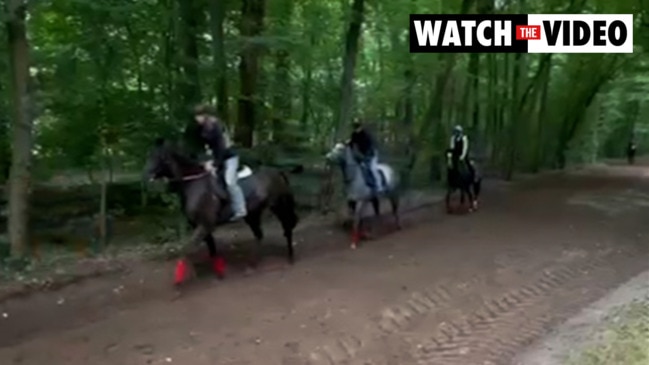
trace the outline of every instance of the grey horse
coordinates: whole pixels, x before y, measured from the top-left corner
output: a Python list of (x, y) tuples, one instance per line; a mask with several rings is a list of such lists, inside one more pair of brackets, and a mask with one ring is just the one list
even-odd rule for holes
[(379, 199), (386, 196), (390, 201), (393, 215), (397, 229), (401, 228), (399, 213), (399, 191), (398, 193), (399, 181), (398, 176), (392, 168), (388, 164), (379, 163), (378, 167), (380, 178), (377, 183), (384, 189), (375, 197), (367, 184), (358, 161), (354, 158), (354, 154), (351, 147), (347, 144), (341, 143), (337, 143), (326, 155), (326, 160), (330, 163), (337, 165), (341, 168), (345, 189), (345, 194), (352, 220), (352, 237), (351, 248), (355, 249), (361, 239), (364, 235), (361, 230), (362, 215), (368, 202), (372, 203), (376, 217), (380, 217), (380, 210)]

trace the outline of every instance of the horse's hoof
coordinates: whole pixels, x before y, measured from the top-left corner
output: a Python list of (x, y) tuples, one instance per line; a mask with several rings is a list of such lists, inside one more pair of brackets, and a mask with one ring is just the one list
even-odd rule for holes
[(357, 249), (357, 245), (356, 243), (352, 243), (350, 246), (350, 247), (352, 250), (356, 250)]

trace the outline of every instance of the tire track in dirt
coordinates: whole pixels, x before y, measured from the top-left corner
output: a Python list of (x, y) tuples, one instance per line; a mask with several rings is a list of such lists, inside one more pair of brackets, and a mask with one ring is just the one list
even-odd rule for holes
[(478, 310), (461, 318), (449, 319), (443, 323), (422, 323), (420, 327), (438, 328), (434, 336), (427, 339), (411, 334), (401, 334), (410, 345), (410, 353), (414, 355), (413, 362), (419, 365), (432, 365), (508, 364), (520, 347), (527, 345), (547, 331), (557, 320), (591, 302), (618, 283), (646, 268), (646, 258), (636, 250), (628, 250), (589, 259), (574, 267), (565, 266), (546, 271), (527, 285), (511, 290), (499, 297), (486, 300)]
[(460, 283), (447, 282), (440, 284), (429, 290), (414, 291), (401, 303), (388, 307), (372, 320), (378, 324), (378, 333), (368, 334), (367, 336), (345, 333), (314, 350), (309, 356), (308, 365), (340, 365), (349, 363), (367, 344), (360, 337), (367, 338), (386, 336), (406, 330), (418, 319), (432, 311), (448, 307), (459, 297), (466, 296), (483, 283), (482, 277), (474, 276), (467, 281)]

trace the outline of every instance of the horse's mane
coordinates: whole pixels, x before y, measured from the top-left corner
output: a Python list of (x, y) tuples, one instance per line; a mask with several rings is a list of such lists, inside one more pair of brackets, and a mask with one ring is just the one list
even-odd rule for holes
[(176, 143), (172, 143), (168, 141), (164, 141), (163, 139), (159, 139), (155, 141), (157, 145), (165, 150), (178, 165), (184, 170), (191, 170), (191, 172), (198, 172), (193, 170), (198, 170), (202, 171), (203, 167), (200, 162), (189, 153), (181, 146)]

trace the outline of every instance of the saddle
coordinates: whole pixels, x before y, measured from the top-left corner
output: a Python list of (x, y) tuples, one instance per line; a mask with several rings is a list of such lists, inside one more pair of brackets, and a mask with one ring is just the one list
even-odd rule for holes
[[(215, 169), (211, 160), (204, 163), (204, 168), (210, 175), (210, 179), (213, 196), (222, 202), (222, 208), (218, 213), (220, 221), (229, 221), (232, 214), (231, 199), (223, 174)], [(237, 173), (238, 183), (244, 193), (244, 197), (246, 194), (246, 184), (241, 184), (241, 182), (246, 180), (248, 177), (252, 176), (253, 172), (247, 165), (240, 165)]]

